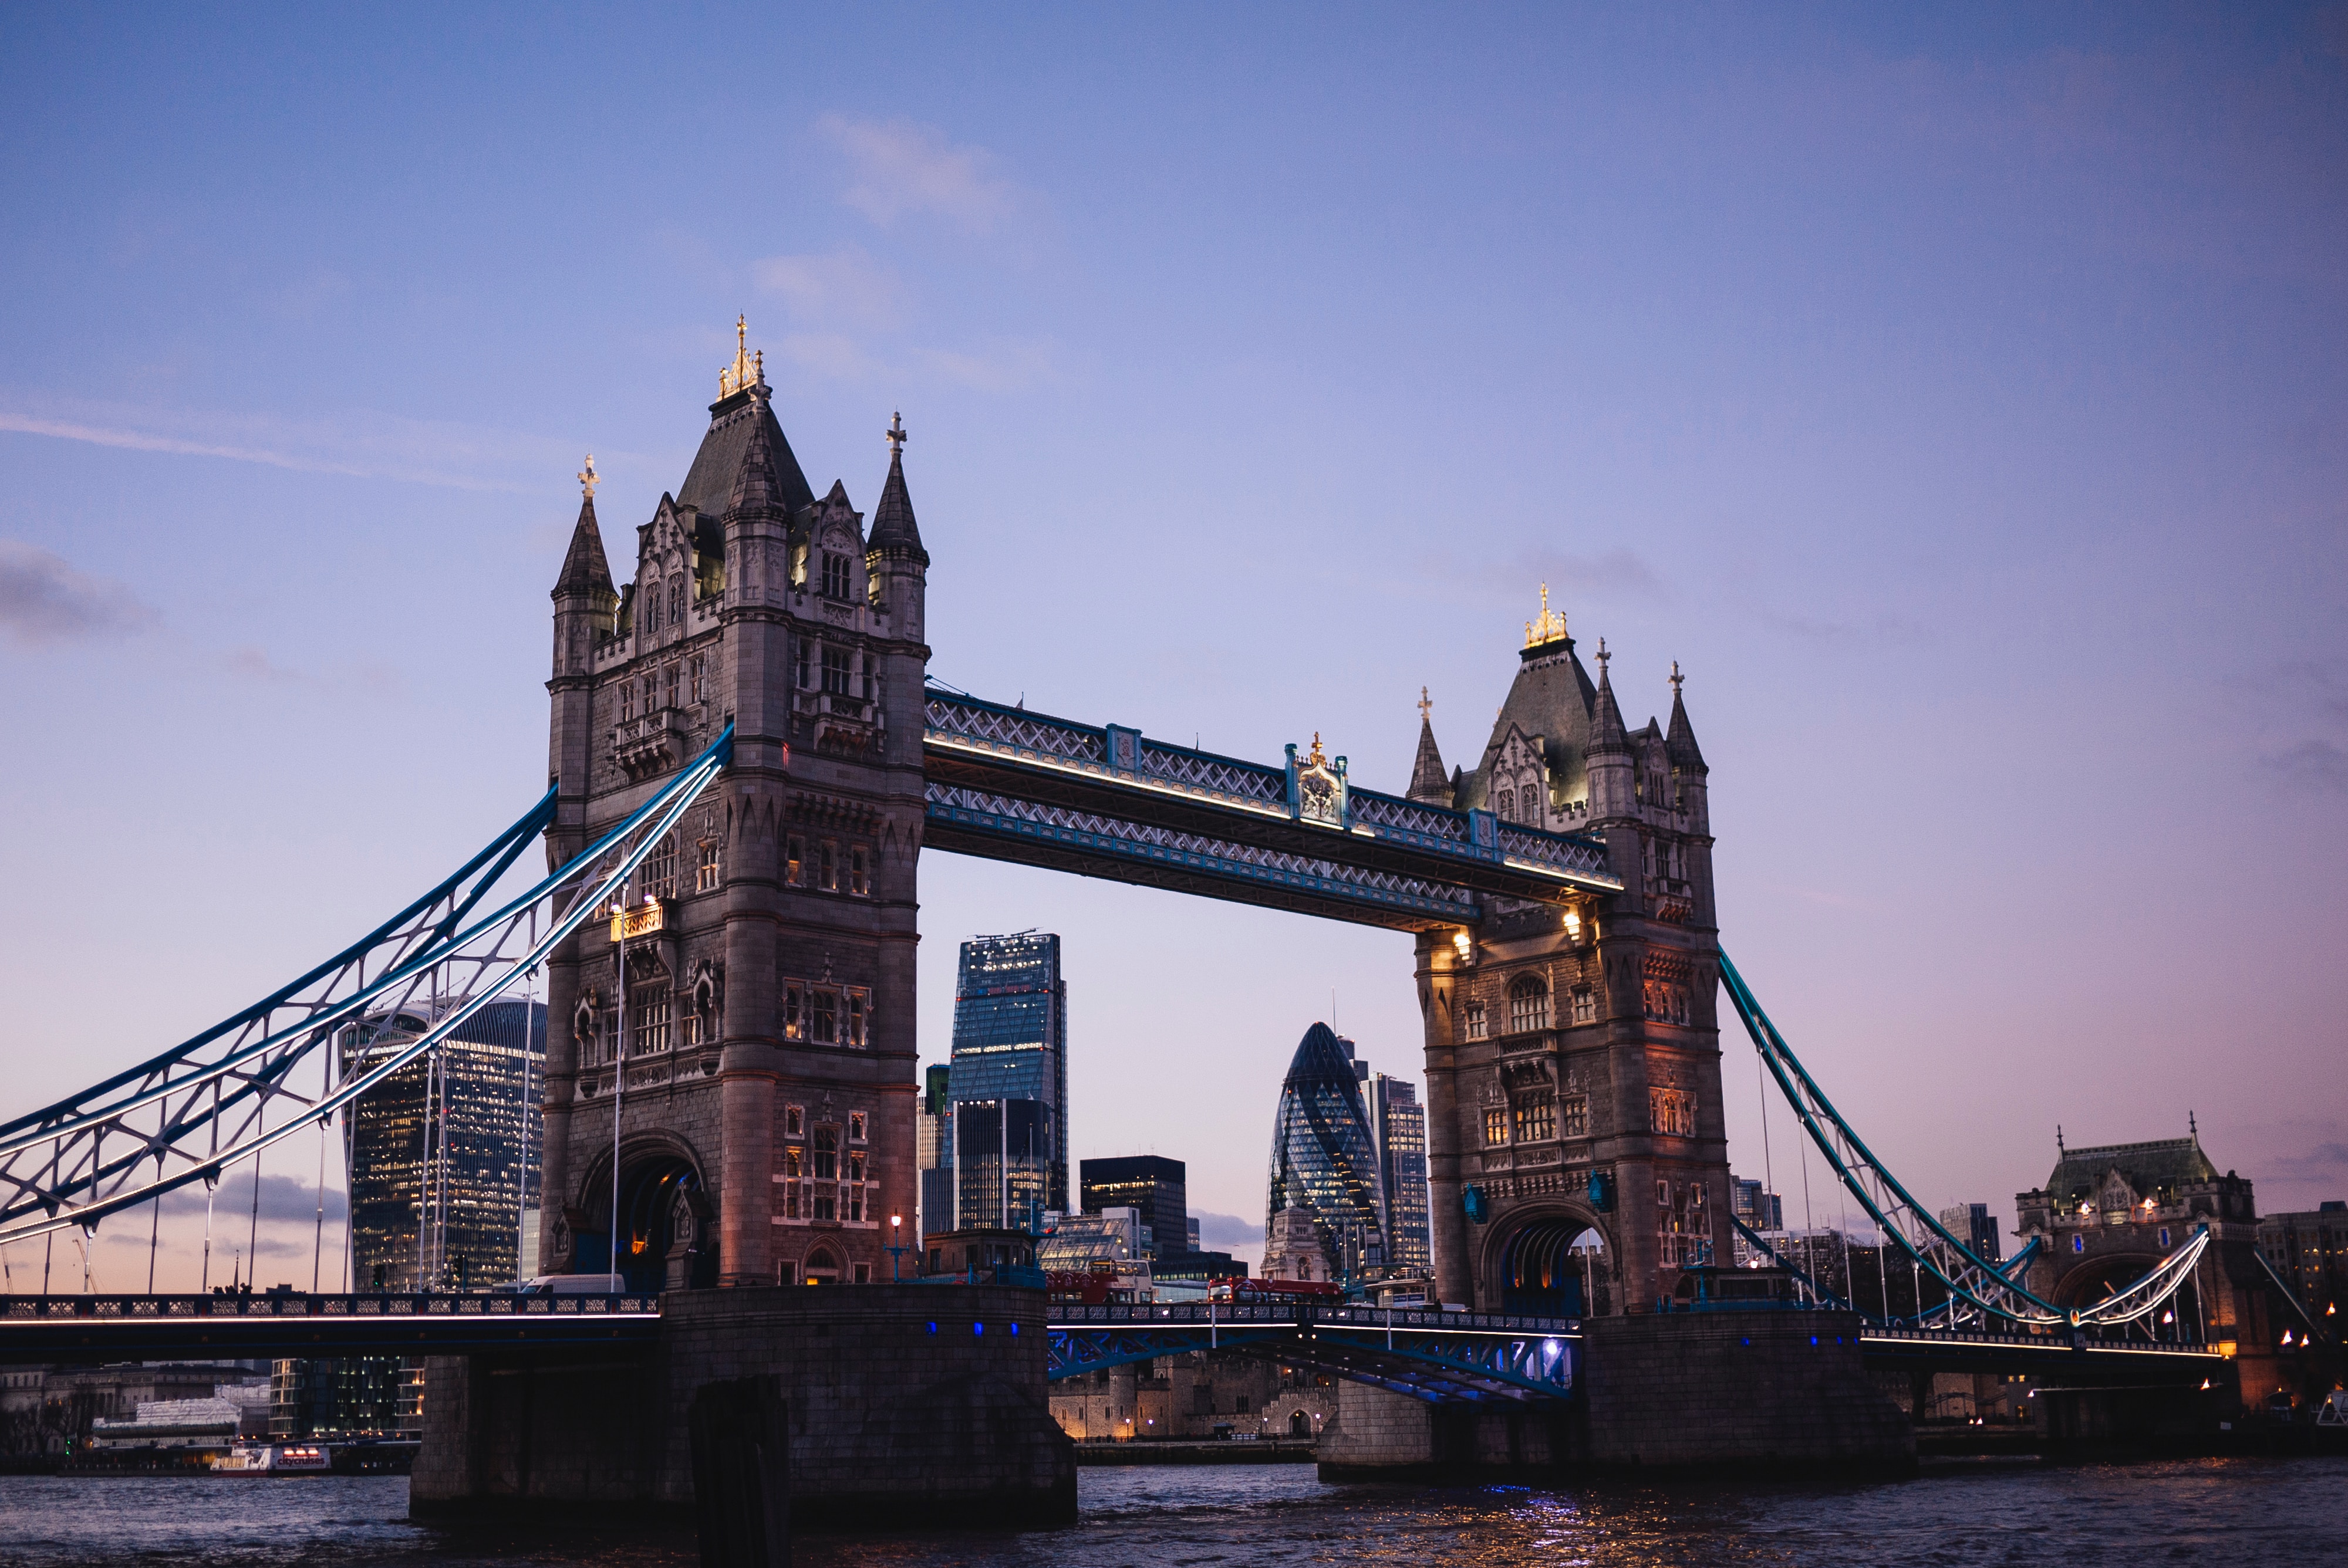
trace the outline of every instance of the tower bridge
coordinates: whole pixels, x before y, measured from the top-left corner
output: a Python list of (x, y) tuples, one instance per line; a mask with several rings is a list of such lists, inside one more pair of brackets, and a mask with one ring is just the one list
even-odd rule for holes
[[(0, 1243), (110, 1222), (323, 1124), (501, 993), (543, 982), (550, 1019), (539, 1272), (619, 1275), (603, 1333), (654, 1337), (666, 1447), (587, 1426), (529, 1440), (532, 1412), (582, 1397), (568, 1384), (508, 1401), (582, 1330), (551, 1317), (434, 1307), (400, 1316), (328, 1295), (304, 1314), (149, 1309), (10, 1303), (0, 1345), (154, 1342), (215, 1329), (276, 1343), (358, 1343), (404, 1315), (437, 1350), (469, 1349), (430, 1376), (438, 1460), (418, 1472), (418, 1499), (560, 1491), (482, 1457), (530, 1442), (613, 1443), (638, 1456), (598, 1485), (665, 1498), (685, 1486), (678, 1389), (700, 1375), (772, 1369), (870, 1396), (907, 1376), (963, 1414), (870, 1440), (865, 1481), (826, 1471), (834, 1496), (957, 1465), (937, 1432), (984, 1430), (1038, 1457), (1040, 1497), (1065, 1491), (1041, 1413), (1002, 1388), (1187, 1343), (1199, 1323), (1053, 1321), (1024, 1293), (977, 1291), (963, 1307), (884, 1285), (892, 1230), (913, 1213), (918, 866), (924, 848), (999, 859), (1408, 933), (1424, 1039), (1435, 1291), (1448, 1312), (1389, 1337), (1327, 1317), (1231, 1329), (1351, 1378), (1348, 1463), (1375, 1470), (1433, 1441), (1406, 1408), (1496, 1398), (1576, 1408), (1579, 1436), (1544, 1428), (1540, 1452), (1595, 1458), (1898, 1455), (1902, 1442), (1864, 1367), (1926, 1343), (2043, 1357), (2051, 1332), (2073, 1353), (2192, 1362), (2198, 1345), (2143, 1348), (2148, 1314), (2190, 1284), (2235, 1308), (2202, 1229), (2183, 1225), (2141, 1278), (2062, 1303), (1980, 1257), (1913, 1200), (1826, 1098), (1719, 948), (1708, 774), (1673, 665), (1668, 721), (1626, 722), (1601, 640), (1594, 680), (1545, 589), (1498, 717), (1471, 765), (1446, 769), (1424, 699), (1413, 774), (1399, 794), (1361, 786), (1316, 733), (1274, 763), (1166, 744), (1127, 726), (1009, 708), (932, 681), (925, 610), (930, 565), (906, 479), (900, 420), (869, 528), (840, 481), (816, 496), (743, 341), (685, 478), (636, 528), (624, 585), (605, 554), (592, 465), (553, 595), (549, 785), (544, 798), (458, 870), (361, 941), (230, 1020), (79, 1094), (0, 1125)], [(1689, 1315), (1663, 1310), (1681, 1275), (1729, 1252), (1729, 1189), (1716, 999), (1723, 994), (1836, 1177), (1947, 1298), (1938, 1321), (1864, 1337), (1856, 1314)], [(335, 1078), (326, 1043), (345, 1020), (427, 995), (434, 1024), (350, 1081)], [(1600, 1234), (1612, 1315), (1572, 1320), (1542, 1261), (1584, 1231)], [(518, 895), (503, 885), (533, 835), (544, 838), (546, 876)], [(1679, 1428), (1653, 1428), (1663, 1386), (1684, 1389)], [(1775, 1432), (1702, 1415), (1725, 1400)]]

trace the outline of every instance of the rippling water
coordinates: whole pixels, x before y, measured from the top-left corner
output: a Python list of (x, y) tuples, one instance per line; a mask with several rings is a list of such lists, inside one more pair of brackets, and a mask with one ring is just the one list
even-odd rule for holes
[[(1994, 1468), (1936, 1473), (1904, 1482), (1842, 1486), (1594, 1485), (1562, 1491), (1319, 1485), (1310, 1466), (1097, 1469), (1080, 1471), (1080, 1522), (1054, 1532), (805, 1537), (794, 1544), (798, 1568), (1027, 1568), (1031, 1565), (1361, 1564), (1660, 1568), (1756, 1564), (2041, 1565), (2348, 1563), (2348, 1459), (2208, 1460), (2123, 1466)], [(650, 1568), (698, 1563), (689, 1534), (577, 1527), (559, 1535), (447, 1532), (407, 1522), (404, 1478), (266, 1480), (68, 1479), (0, 1477), (0, 1563), (28, 1564), (265, 1565), (536, 1563)]]

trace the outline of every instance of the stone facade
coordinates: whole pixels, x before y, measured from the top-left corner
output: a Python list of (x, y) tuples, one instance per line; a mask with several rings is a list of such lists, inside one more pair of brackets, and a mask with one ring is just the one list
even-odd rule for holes
[[(1560, 1295), (1526, 1296), (1517, 1286), (1523, 1256), (1556, 1256), (1586, 1226), (1602, 1234), (1608, 1270), (1601, 1296), (1618, 1311), (1651, 1311), (1686, 1263), (1729, 1255), (1729, 1194), (1715, 1010), (1717, 949), (1706, 774), (1673, 673), (1671, 720), (1628, 731), (1613, 692), (1602, 645), (1594, 685), (1544, 595), (1543, 620), (1529, 627), (1517, 676), (1475, 769), (1445, 774), (1430, 724), (1424, 723), (1410, 796), (1455, 808), (1495, 813), (1503, 840), (1510, 824), (1601, 837), (1623, 893), (1581, 901), (1570, 909), (1496, 900), (1476, 933), (1423, 933), (1416, 951), (1427, 1071), (1426, 1121), (1434, 1270), (1442, 1298), (1487, 1310), (1564, 1310)], [(1477, 1189), (1483, 1223), (1467, 1214), (1468, 1189)]]
[(795, 1520), (1047, 1523), (1074, 1517), (1074, 1451), (1043, 1405), (1046, 1350), (1043, 1292), (1003, 1286), (873, 1286), (819, 1291), (782, 1288), (683, 1292), (665, 1300), (659, 1340), (651, 1352), (549, 1358), (482, 1355), (427, 1361), (424, 1443), (410, 1480), (413, 1512), (537, 1504), (690, 1504), (693, 1494), (689, 1416), (694, 1393), (705, 1384), (768, 1374), (779, 1376), (789, 1411), (791, 1509)]
[[(555, 591), (551, 770), (560, 787), (549, 864), (562, 863), (629, 813), (733, 723), (733, 763), (634, 876), (625, 952), (604, 923), (584, 927), (551, 961), (541, 1272), (601, 1272), (614, 1230), (633, 1287), (885, 1280), (890, 1214), (914, 1215), (916, 867), (923, 817), (922, 759), (926, 557), (894, 449), (870, 537), (839, 483), (819, 500), (807, 486), (751, 357), (738, 353), (680, 493), (664, 496), (634, 538), (633, 582), (615, 588), (605, 562), (591, 484)], [(614, 1120), (619, 1121), (619, 1214), (613, 1213)]]
[(1076, 1375), (1050, 1385), (1049, 1407), (1054, 1419), (1071, 1438), (1089, 1441), (1137, 1441), (1212, 1439), (1220, 1427), (1234, 1435), (1264, 1438), (1316, 1437), (1338, 1410), (1339, 1381), (1333, 1374), (1233, 1350), (1200, 1351), (1176, 1354)]

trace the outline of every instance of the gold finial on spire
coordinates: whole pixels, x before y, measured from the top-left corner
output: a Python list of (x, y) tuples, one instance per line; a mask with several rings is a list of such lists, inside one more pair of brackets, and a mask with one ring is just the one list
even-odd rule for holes
[(1567, 639), (1567, 620), (1561, 611), (1552, 611), (1550, 607), (1547, 587), (1545, 582), (1540, 585), (1540, 610), (1538, 619), (1526, 623), (1526, 645), (1528, 649)]
[(891, 449), (892, 461), (901, 456), (901, 446), (910, 438), (901, 423), (901, 412), (892, 412), (892, 423), (884, 435)]
[(1431, 723), (1431, 702), (1426, 686), (1422, 685), (1422, 695), (1417, 706), (1422, 715), (1423, 723)]
[(587, 455), (582, 470), (576, 476), (582, 485), (583, 499), (592, 502), (595, 489), (600, 482), (592, 453)]
[(720, 380), (721, 398), (728, 397), (755, 386), (763, 384), (763, 349), (754, 357), (747, 348), (747, 318), (737, 315), (737, 352), (731, 364), (721, 368)]
[(1320, 735), (1317, 730), (1313, 735), (1308, 762), (1311, 766), (1317, 768), (1325, 766), (1326, 760), (1323, 748)]

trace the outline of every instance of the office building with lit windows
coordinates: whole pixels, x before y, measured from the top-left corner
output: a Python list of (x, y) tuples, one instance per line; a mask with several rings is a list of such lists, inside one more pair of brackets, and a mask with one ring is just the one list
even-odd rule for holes
[(954, 1230), (954, 1206), (951, 1067), (935, 1063), (927, 1068), (916, 1112), (916, 1143), (920, 1235)]
[[(344, 1127), (350, 1202), (351, 1285), (357, 1290), (383, 1287), (396, 1293), (484, 1286), (515, 1278), (536, 1255), (547, 1009), (536, 1001), (493, 1000), (458, 1027), (435, 1052), (397, 1071), (351, 1105)], [(437, 1014), (421, 1003), (366, 1018), (343, 1029), (337, 1039), (338, 1071), (345, 1081), (372, 1071), (429, 1030)]]
[(1191, 1242), (1192, 1223), (1187, 1214), (1187, 1168), (1184, 1162), (1154, 1155), (1091, 1158), (1079, 1163), (1080, 1204), (1085, 1214), (1098, 1214), (1113, 1209), (1128, 1208), (1138, 1211), (1153, 1235), (1151, 1253), (1157, 1259), (1169, 1261), (1197, 1249)]
[(957, 1211), (952, 1229), (987, 1226), (1040, 1234), (1046, 1212), (1068, 1210), (1069, 1185), (1066, 1145), (1066, 990), (1057, 935), (1030, 932), (973, 938), (961, 947), (951, 1060), (952, 1144)]
[(1267, 1258), (1280, 1214), (1290, 1209), (1308, 1210), (1324, 1252), (1345, 1272), (1383, 1270), (1385, 1261), (1383, 1231), (1385, 1204), (1376, 1145), (1351, 1042), (1341, 1040), (1325, 1023), (1315, 1022), (1304, 1035), (1292, 1058), (1280, 1095), (1271, 1153), (1266, 1216)]
[(1425, 1108), (1418, 1102), (1415, 1084), (1382, 1072), (1371, 1075), (1365, 1087), (1369, 1124), (1375, 1143), (1384, 1204), (1382, 1216), (1386, 1264), (1396, 1272), (1423, 1275), (1432, 1268), (1426, 1163)]

